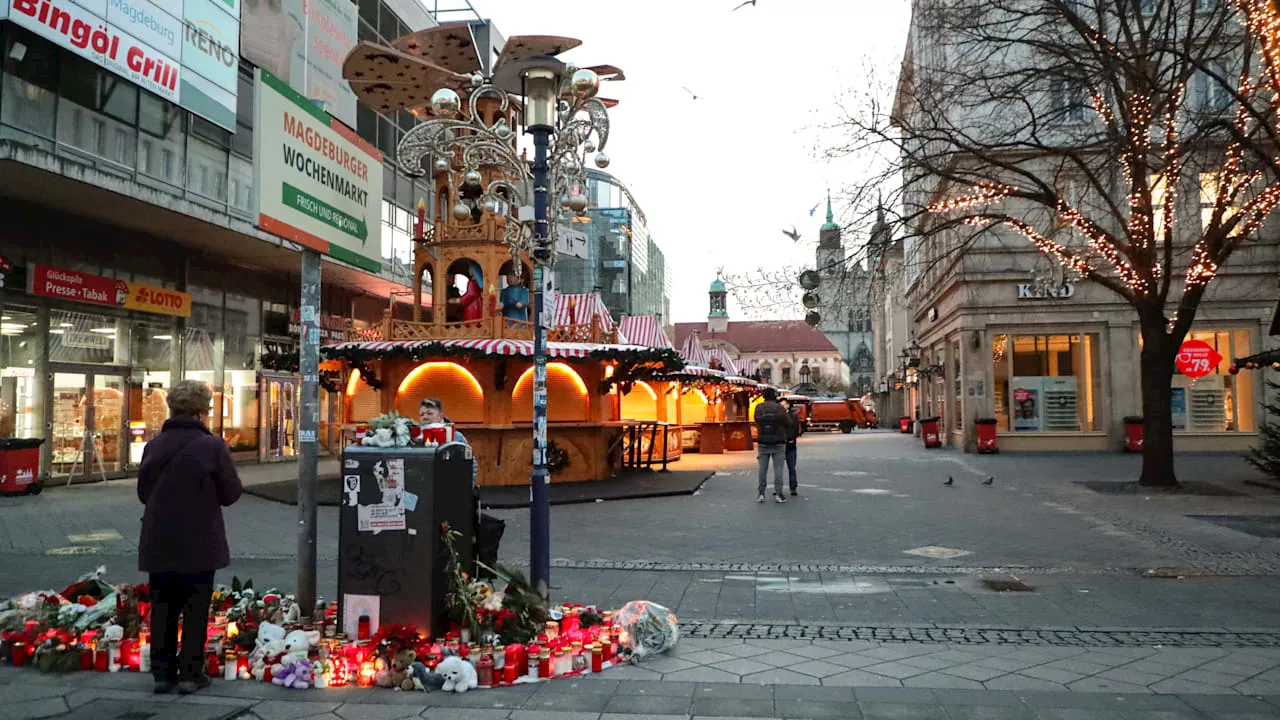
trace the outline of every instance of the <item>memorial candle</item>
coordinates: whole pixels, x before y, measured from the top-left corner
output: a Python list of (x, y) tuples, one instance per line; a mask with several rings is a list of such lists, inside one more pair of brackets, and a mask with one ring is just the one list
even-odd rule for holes
[(600, 673), (603, 669), (603, 652), (599, 643), (594, 643), (591, 647), (591, 671), (594, 673)]
[(109, 643), (98, 643), (95, 648), (94, 665), (94, 671), (99, 672), (107, 672), (109, 668), (109, 664), (110, 648)]

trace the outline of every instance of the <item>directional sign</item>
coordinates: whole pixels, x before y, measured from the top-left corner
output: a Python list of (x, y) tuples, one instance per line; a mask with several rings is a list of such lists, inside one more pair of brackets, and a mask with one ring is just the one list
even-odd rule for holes
[(1192, 339), (1185, 342), (1181, 345), (1175, 359), (1175, 365), (1182, 374), (1194, 380), (1202, 378), (1212, 373), (1223, 359), (1213, 346), (1204, 341)]

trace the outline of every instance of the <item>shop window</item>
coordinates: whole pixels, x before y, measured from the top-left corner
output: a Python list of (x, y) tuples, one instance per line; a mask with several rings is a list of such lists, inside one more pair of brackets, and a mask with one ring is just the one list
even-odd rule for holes
[(37, 424), (39, 407), (41, 402), (34, 365), (39, 345), (37, 334), (38, 330), (36, 309), (32, 307), (0, 304), (0, 437), (38, 437), (43, 435)]
[(1210, 375), (1194, 381), (1178, 373), (1174, 377), (1171, 390), (1174, 429), (1195, 432), (1251, 432), (1255, 431), (1253, 377), (1250, 373), (1229, 374), (1230, 358), (1247, 356), (1252, 353), (1250, 330), (1206, 330), (1190, 332), (1187, 339), (1201, 340), (1213, 346), (1223, 359)]
[(954, 341), (951, 345), (952, 358), (951, 369), (953, 384), (953, 397), (954, 429), (958, 430), (963, 428), (963, 420), (962, 403), (963, 395), (962, 391), (963, 381), (961, 373), (961, 354), (959, 341)]
[(4, 44), (3, 85), (0, 89), (0, 122), (49, 139), (54, 126), (57, 101), (58, 50), (51, 44), (10, 24), (6, 29), (7, 38)]
[(1090, 432), (1096, 430), (1095, 415), (1096, 394), (1100, 383), (1100, 365), (1098, 359), (1098, 342), (1096, 334), (1077, 335), (997, 336), (993, 337), (993, 399), (999, 429), (1020, 432)]
[(128, 362), (128, 321), (98, 314), (73, 311), (53, 310), (50, 314), (49, 361), (56, 363), (122, 364)]

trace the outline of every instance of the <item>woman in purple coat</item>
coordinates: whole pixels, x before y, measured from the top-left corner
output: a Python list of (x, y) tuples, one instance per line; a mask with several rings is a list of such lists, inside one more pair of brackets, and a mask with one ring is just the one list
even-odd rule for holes
[[(171, 412), (159, 435), (146, 446), (141, 463), (137, 488), (138, 498), (145, 506), (139, 543), (139, 569), (150, 574), (153, 673), (156, 693), (191, 693), (209, 685), (203, 658), (214, 572), (231, 564), (221, 509), (238, 501), (243, 488), (224, 439), (211, 434), (206, 424), (213, 396), (208, 385), (198, 380), (183, 380), (171, 388), (166, 401)], [(182, 649), (178, 647), (179, 616), (182, 620)]]

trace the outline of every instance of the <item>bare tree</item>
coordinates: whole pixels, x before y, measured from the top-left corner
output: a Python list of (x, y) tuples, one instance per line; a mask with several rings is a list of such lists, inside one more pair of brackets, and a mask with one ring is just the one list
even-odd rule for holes
[[(1173, 485), (1171, 390), (1175, 358), (1209, 286), (1230, 257), (1258, 245), (1258, 233), (1280, 200), (1275, 79), (1264, 60), (1262, 28), (1280, 29), (1271, 0), (916, 0), (911, 38), (891, 109), (872, 88), (844, 122), (846, 141), (832, 151), (894, 158), (885, 170), (861, 182), (854, 194), (894, 188), (895, 232), (905, 238), (917, 288), (928, 287), (976, 247), (1001, 247), (1014, 238), (1030, 243), (1054, 263), (1061, 278), (1088, 279), (1124, 299), (1137, 313), (1143, 343), (1140, 362), (1145, 439), (1141, 484)], [(1180, 203), (1199, 207), (1199, 212), (1179, 212)]]

